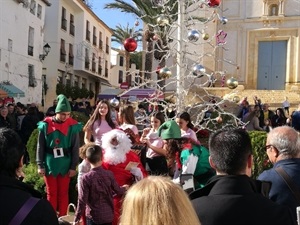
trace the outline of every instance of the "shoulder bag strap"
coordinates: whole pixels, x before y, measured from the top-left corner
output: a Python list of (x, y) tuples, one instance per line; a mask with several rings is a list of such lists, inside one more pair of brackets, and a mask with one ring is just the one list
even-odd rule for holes
[(23, 205), (19, 210), (12, 220), (10, 221), (9, 225), (20, 225), (32, 209), (37, 203), (40, 199), (36, 198), (30, 197)]
[(282, 167), (279, 167), (275, 168), (275, 170), (283, 179), (293, 194), (299, 205), (300, 205), (300, 194), (299, 190), (296, 186), (295, 184), (290, 177), (285, 171)]

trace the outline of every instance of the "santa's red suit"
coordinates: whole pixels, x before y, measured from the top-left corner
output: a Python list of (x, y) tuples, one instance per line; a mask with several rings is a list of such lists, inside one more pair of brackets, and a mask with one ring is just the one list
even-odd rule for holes
[[(142, 165), (138, 156), (130, 149), (132, 144), (130, 140), (127, 136), (122, 130), (115, 129), (111, 131), (106, 133), (102, 137), (102, 146), (104, 150), (103, 161), (102, 165), (104, 169), (112, 171), (118, 184), (121, 186), (126, 184), (131, 185), (137, 180), (141, 179), (147, 176), (147, 172)], [(122, 196), (114, 196), (114, 218), (113, 225), (118, 225), (119, 223), (120, 211), (122, 203)], [(126, 168), (130, 162), (134, 162), (138, 163), (137, 167), (130, 168)]]

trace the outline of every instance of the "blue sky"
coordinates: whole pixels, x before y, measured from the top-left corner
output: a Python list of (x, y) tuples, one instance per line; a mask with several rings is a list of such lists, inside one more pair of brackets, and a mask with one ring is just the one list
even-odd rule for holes
[[(89, 1), (92, 5), (92, 9), (97, 16), (111, 28), (115, 28), (117, 24), (121, 24), (123, 26), (127, 26), (128, 22), (130, 27), (134, 27), (135, 22), (137, 18), (131, 15), (132, 14), (128, 14), (118, 11), (120, 10), (104, 9), (105, 4), (114, 2), (114, 0), (89, 0)], [(126, 2), (131, 3), (133, 2), (130, 0), (125, 0)], [(141, 21), (139, 21), (140, 23), (141, 25)], [(113, 46), (116, 47), (118, 46)]]

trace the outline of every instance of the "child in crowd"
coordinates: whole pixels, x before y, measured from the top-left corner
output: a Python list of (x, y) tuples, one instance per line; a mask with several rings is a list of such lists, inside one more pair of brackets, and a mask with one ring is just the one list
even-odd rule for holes
[[(91, 147), (95, 145), (94, 143), (89, 143), (87, 144), (86, 144), (79, 149), (79, 155), (81, 159), (82, 157), (82, 161), (78, 166), (78, 171), (77, 184), (77, 188), (81, 188), (80, 187), (81, 180), (83, 175), (90, 171), (91, 167), (90, 163), (87, 161), (86, 156), (86, 152), (87, 148)], [(82, 217), (82, 224), (85, 225), (86, 225), (86, 219), (85, 212), (83, 212)]]
[(91, 225), (104, 224), (112, 224), (113, 219), (114, 215), (113, 200), (113, 193), (119, 195), (123, 195), (128, 188), (128, 185), (123, 185), (121, 188), (117, 183), (112, 172), (102, 168), (102, 151), (101, 147), (94, 144), (92, 144), (86, 148), (86, 154), (85, 152), (86, 159), (91, 165), (91, 170), (87, 173), (82, 176), (78, 190), (79, 190), (77, 209), (75, 215), (74, 225), (79, 225), (81, 217), (85, 211), (87, 219), (87, 224)]
[(190, 116), (188, 112), (184, 112), (176, 116), (176, 122), (179, 126), (181, 130), (181, 137), (184, 137), (189, 138), (197, 144), (200, 144), (199, 140), (197, 138), (195, 131), (193, 130), (194, 126), (191, 121), (191, 120)]
[(267, 133), (271, 131), (273, 128), (272, 127), (271, 120), (269, 119), (265, 119), (264, 121), (265, 127), (264, 125), (263, 130), (267, 132)]
[(146, 168), (150, 174), (155, 175), (167, 175), (168, 173), (168, 169), (167, 162), (165, 156), (166, 156), (166, 152), (164, 148), (164, 143), (162, 139), (158, 136), (157, 131), (161, 124), (165, 122), (164, 114), (161, 112), (157, 112), (152, 115), (150, 119), (151, 123), (151, 128), (145, 128), (140, 139), (142, 143), (146, 143), (148, 148), (147, 147), (146, 158)]

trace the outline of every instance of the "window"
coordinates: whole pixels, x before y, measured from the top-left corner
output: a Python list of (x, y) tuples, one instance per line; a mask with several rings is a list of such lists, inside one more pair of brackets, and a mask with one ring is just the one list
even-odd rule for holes
[(61, 21), (61, 29), (65, 30), (66, 32), (67, 28), (67, 23), (66, 14), (66, 10), (63, 6), (62, 8), (62, 12)]
[(38, 5), (37, 12), (37, 16), (40, 20), (42, 17), (42, 7), (39, 3)]
[(79, 87), (79, 76), (75, 76), (74, 79), (74, 86)]
[(31, 0), (30, 7), (30, 12), (34, 15), (35, 15), (36, 5), (36, 4), (35, 0)]
[(93, 27), (93, 45), (97, 46), (95, 45), (97, 45), (97, 40), (96, 31), (96, 27)]
[(28, 64), (28, 71), (29, 83), (29, 87), (36, 87), (37, 84), (34, 73), (34, 65), (30, 64)]
[(92, 71), (95, 72), (96, 70), (96, 64), (95, 57), (95, 53), (93, 53), (92, 56)]
[(118, 81), (119, 84), (123, 82), (123, 71), (121, 70), (119, 70), (119, 74)]
[(119, 66), (123, 67), (124, 65), (124, 57), (122, 56), (120, 56), (120, 59)]
[(73, 45), (71, 44), (69, 44), (69, 64), (72, 65), (74, 64), (74, 60), (73, 49)]
[(12, 52), (13, 42), (11, 39), (8, 39), (8, 51)]
[(102, 74), (102, 70), (101, 61), (102, 60), (100, 56), (98, 59), (98, 74), (102, 75), (100, 74)]
[(89, 69), (89, 51), (87, 47), (85, 50), (85, 69)]
[(86, 86), (87, 80), (84, 78), (82, 78), (82, 88), (86, 88)]
[(90, 22), (88, 21), (86, 21), (86, 40), (89, 41), (90, 41), (90, 29), (89, 31)]
[(57, 82), (59, 84), (63, 84), (63, 77), (62, 79), (63, 74), (62, 76), (63, 72), (62, 71), (58, 71)]
[(66, 62), (66, 55), (65, 44), (65, 40), (63, 39), (61, 39), (61, 43), (60, 54), (60, 61), (65, 62)]
[(108, 77), (108, 62), (109, 61), (105, 60), (105, 77)]
[(34, 28), (30, 27), (29, 26), (28, 39), (28, 55), (33, 56), (34, 46)]
[(103, 48), (102, 34), (102, 32), (99, 32), (99, 49), (102, 50)]
[(106, 53), (109, 54), (109, 40), (107, 36), (106, 39)]
[(278, 16), (278, 5), (277, 4), (273, 4), (269, 6), (269, 11), (268, 15), (271, 16)]
[(74, 17), (74, 15), (70, 14), (70, 34), (74, 36), (75, 32)]

